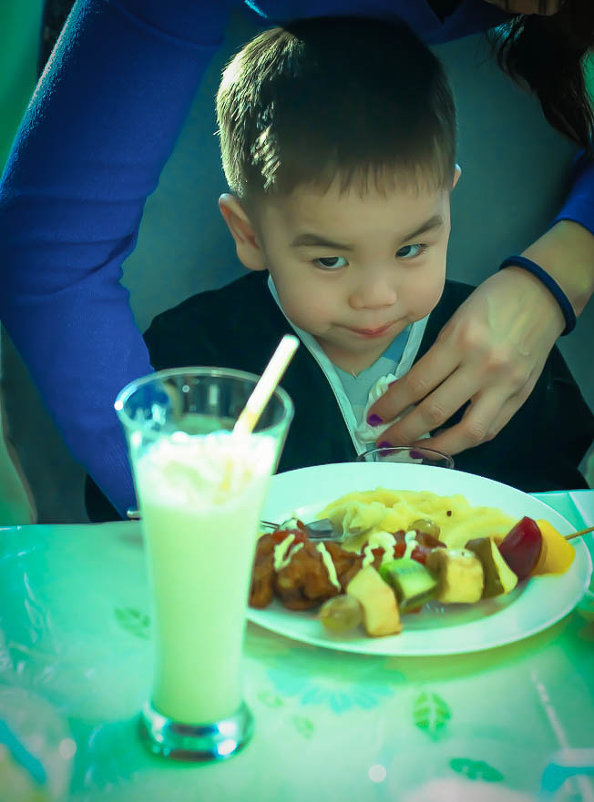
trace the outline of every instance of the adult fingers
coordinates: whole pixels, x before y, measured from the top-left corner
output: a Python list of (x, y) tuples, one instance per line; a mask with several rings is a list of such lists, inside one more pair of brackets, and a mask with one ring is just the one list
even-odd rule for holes
[(458, 367), (460, 358), (457, 352), (450, 347), (442, 346), (438, 340), (423, 357), (401, 378), (392, 383), (386, 392), (369, 410), (369, 417), (374, 415), (378, 417), (380, 422), (392, 420), (410, 406), (421, 401), (444, 382)]
[(460, 422), (454, 426), (441, 430), (433, 437), (422, 440), (419, 444), (453, 455), (491, 440), (504, 428), (529, 396), (531, 387), (525, 386), (521, 391), (511, 396), (507, 396), (503, 393), (487, 392), (473, 400), (466, 410)]
[[(383, 432), (380, 438), (381, 442), (389, 442), (393, 445), (400, 445), (413, 443), (424, 435), (444, 425), (450, 417), (456, 413), (466, 402), (474, 397), (480, 390), (479, 378), (476, 372), (469, 367), (458, 369), (413, 409)], [(483, 432), (477, 432), (478, 437)]]

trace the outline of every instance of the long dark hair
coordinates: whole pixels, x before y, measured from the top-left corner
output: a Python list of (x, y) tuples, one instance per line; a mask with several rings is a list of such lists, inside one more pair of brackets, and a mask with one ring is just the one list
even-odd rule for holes
[[(557, 13), (549, 15), (518, 15), (488, 33), (499, 65), (503, 71), (520, 84), (526, 86), (538, 97), (545, 117), (551, 126), (592, 154), (594, 150), (592, 142), (594, 131), (594, 113), (585, 78), (586, 58), (594, 43), (594, 2), (590, 0), (565, 0)], [(547, 0), (540, 0), (540, 11), (546, 11)]]

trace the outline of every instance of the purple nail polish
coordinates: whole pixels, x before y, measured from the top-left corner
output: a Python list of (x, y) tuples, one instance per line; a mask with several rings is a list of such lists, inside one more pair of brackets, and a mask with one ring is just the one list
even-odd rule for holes
[(375, 413), (371, 413), (371, 414), (367, 416), (367, 423), (371, 426), (377, 426), (384, 422), (383, 421), (381, 417)]
[(382, 441), (376, 445), (380, 449), (388, 449), (392, 448), (392, 444), (387, 441)]

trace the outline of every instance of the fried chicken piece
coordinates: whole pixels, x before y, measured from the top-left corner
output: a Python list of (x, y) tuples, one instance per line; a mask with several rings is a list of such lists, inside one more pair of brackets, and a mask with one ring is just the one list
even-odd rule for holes
[[(348, 551), (335, 541), (327, 540), (323, 543), (333, 563), (340, 586), (340, 590), (332, 583), (324, 560), (317, 547), (320, 543), (310, 540), (305, 529), (298, 526), (278, 530), (260, 537), (256, 548), (249, 601), (251, 607), (266, 608), (276, 595), (285, 607), (296, 610), (310, 609), (318, 606), (329, 598), (346, 592), (347, 585), (363, 566), (364, 554)], [(420, 532), (417, 536), (417, 543), (411, 556), (422, 563), (430, 549), (444, 544), (430, 536)], [(288, 537), (294, 538), (284, 556), (290, 558), (288, 564), (276, 572), (274, 565), (274, 550)], [(406, 547), (404, 530), (399, 530), (395, 535), (395, 543), (390, 558), (399, 558), (404, 554)], [(378, 570), (384, 557), (384, 547), (378, 546), (372, 550), (371, 565)]]
[(276, 575), (274, 581), (274, 588), (277, 595), (283, 604), (290, 609), (301, 610), (315, 607), (333, 596), (338, 595), (341, 591), (331, 582), (327, 568), (320, 553), (313, 542), (306, 540), (301, 548), (295, 550), (288, 565), (282, 568)]
[(334, 541), (324, 541), (324, 544), (331, 557), (343, 592), (346, 592), (346, 587), (355, 574), (360, 570), (363, 560), (363, 555), (353, 552), (345, 550), (340, 544)]
[(274, 548), (276, 544), (271, 534), (264, 534), (258, 539), (254, 561), (249, 598), (249, 605), (256, 608), (265, 608), (271, 602), (274, 597), (274, 588), (273, 584), (274, 574)]
[[(340, 590), (332, 583), (322, 556), (317, 548), (318, 543), (310, 540), (304, 531), (297, 529), (286, 529), (261, 536), (256, 547), (249, 602), (252, 607), (265, 608), (276, 595), (285, 607), (296, 610), (312, 609), (332, 597), (344, 593), (349, 582), (362, 567), (364, 555), (345, 550), (337, 541), (322, 541), (335, 567)], [(274, 549), (288, 536), (296, 538), (288, 550), (289, 563), (277, 572), (274, 568)], [(379, 547), (373, 550), (373, 566), (379, 569), (384, 551)]]

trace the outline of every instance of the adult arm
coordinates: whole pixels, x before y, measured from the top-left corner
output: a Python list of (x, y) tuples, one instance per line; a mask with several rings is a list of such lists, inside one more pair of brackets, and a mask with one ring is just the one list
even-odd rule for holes
[(134, 247), (146, 197), (155, 189), (161, 171), (170, 154), (206, 65), (220, 43), (231, 1), (169, 0), (78, 0), (28, 107), (0, 186), (0, 315), (74, 456), (84, 465), (121, 513), (135, 501), (124, 438), (113, 408), (115, 396), (126, 383), (151, 370), (146, 348), (133, 319), (126, 289), (120, 284), (122, 262)]
[[(414, 442), (427, 431), (439, 431), (424, 444), (455, 454), (493, 438), (520, 408), (534, 387), (552, 347), (565, 325), (561, 309), (548, 289), (535, 277), (520, 267), (509, 267), (491, 276), (481, 284), (444, 327), (435, 344), (407, 375), (392, 385), (370, 411), (388, 421), (412, 403), (416, 408), (383, 433), (381, 440), (397, 444)], [(594, 293), (594, 165), (583, 157), (578, 162), (577, 176), (568, 199), (550, 229), (522, 253), (552, 275), (564, 291), (578, 316)], [(465, 413), (457, 425), (446, 428), (448, 419), (468, 401)]]

